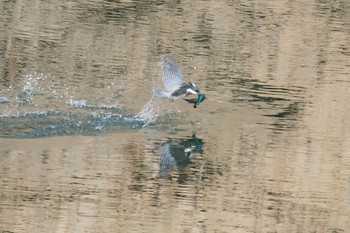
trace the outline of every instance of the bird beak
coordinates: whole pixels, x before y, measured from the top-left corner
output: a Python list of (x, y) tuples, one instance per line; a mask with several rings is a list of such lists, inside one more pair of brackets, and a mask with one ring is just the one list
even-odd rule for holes
[(197, 95), (199, 93), (197, 93), (191, 89), (187, 89), (187, 92), (193, 94)]

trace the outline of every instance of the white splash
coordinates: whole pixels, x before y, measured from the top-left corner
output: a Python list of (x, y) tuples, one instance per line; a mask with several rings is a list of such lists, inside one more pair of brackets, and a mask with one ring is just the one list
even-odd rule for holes
[(71, 107), (78, 108), (88, 107), (87, 101), (86, 99), (78, 100), (74, 100), (70, 99), (70, 103)]
[(135, 119), (142, 121), (146, 123), (142, 126), (143, 128), (145, 127), (151, 123), (154, 123), (157, 119), (159, 115), (159, 110), (158, 99), (160, 98), (155, 98), (155, 95), (154, 92), (152, 98), (148, 101), (139, 113), (135, 115)]
[(4, 97), (0, 97), (0, 103), (7, 103), (11, 102), (8, 98)]

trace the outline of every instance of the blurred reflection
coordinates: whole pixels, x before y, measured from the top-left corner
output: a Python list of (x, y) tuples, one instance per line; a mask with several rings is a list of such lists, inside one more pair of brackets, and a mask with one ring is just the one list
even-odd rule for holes
[(190, 162), (190, 157), (196, 153), (201, 153), (203, 144), (202, 140), (197, 138), (196, 135), (192, 135), (192, 138), (184, 139), (171, 139), (167, 142), (156, 148), (156, 150), (161, 150), (162, 152), (160, 157), (159, 166), (159, 175), (162, 176), (166, 175), (173, 170), (176, 165), (180, 169), (185, 168)]

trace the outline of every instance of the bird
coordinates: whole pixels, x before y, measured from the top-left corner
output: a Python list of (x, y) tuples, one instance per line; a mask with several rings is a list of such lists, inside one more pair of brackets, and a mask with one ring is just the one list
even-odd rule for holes
[(159, 175), (164, 177), (168, 173), (172, 171), (176, 166), (181, 169), (185, 168), (190, 162), (190, 157), (197, 153), (202, 153), (203, 149), (202, 149), (204, 142), (200, 139), (198, 139), (193, 133), (192, 138), (175, 139), (171, 139), (161, 145), (153, 150), (161, 150), (162, 152), (159, 161)]
[(163, 91), (156, 88), (154, 88), (154, 92), (160, 97), (169, 99), (174, 100), (180, 99), (187, 96), (191, 94), (199, 95), (201, 93), (197, 86), (193, 83), (191, 82), (184, 84), (182, 80), (183, 80), (183, 75), (180, 69), (176, 64), (175, 61), (170, 58), (165, 58), (163, 61), (163, 66), (162, 64), (163, 72), (163, 84), (166, 90), (167, 91)]

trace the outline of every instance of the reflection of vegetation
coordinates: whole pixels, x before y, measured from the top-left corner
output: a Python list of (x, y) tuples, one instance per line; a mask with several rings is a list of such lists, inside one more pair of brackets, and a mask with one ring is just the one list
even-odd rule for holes
[(234, 82), (231, 82), (230, 85), (238, 87), (231, 90), (234, 95), (233, 101), (236, 101), (263, 102), (269, 103), (277, 101), (289, 101), (296, 98), (301, 98), (303, 93), (306, 91), (304, 87), (296, 86), (286, 87), (276, 86), (262, 82), (258, 80), (243, 79), (239, 79)]
[(264, 115), (266, 116), (273, 117), (284, 118), (282, 117), (292, 116), (298, 114), (299, 110), (299, 103), (297, 102), (295, 103), (291, 103), (287, 108), (283, 109), (284, 110), (276, 114), (270, 115)]
[(271, 118), (275, 118), (274, 122), (271, 124), (277, 132), (278, 131), (293, 128), (295, 127), (302, 111), (302, 107), (304, 106), (304, 96), (307, 91), (305, 87), (297, 86), (277, 86), (272, 83), (262, 82), (258, 80), (253, 80), (241, 78), (233, 81), (229, 84), (235, 87), (231, 91), (233, 95), (232, 102), (244, 102), (260, 110), (263, 116)]
[(274, 128), (274, 132), (277, 133), (282, 130), (286, 130), (295, 128), (297, 124), (297, 120), (300, 116), (299, 115), (301, 110), (301, 106), (300, 106), (299, 102), (293, 103), (290, 104), (285, 108), (281, 111), (275, 114), (267, 115), (264, 116), (271, 117), (277, 119), (271, 124)]

